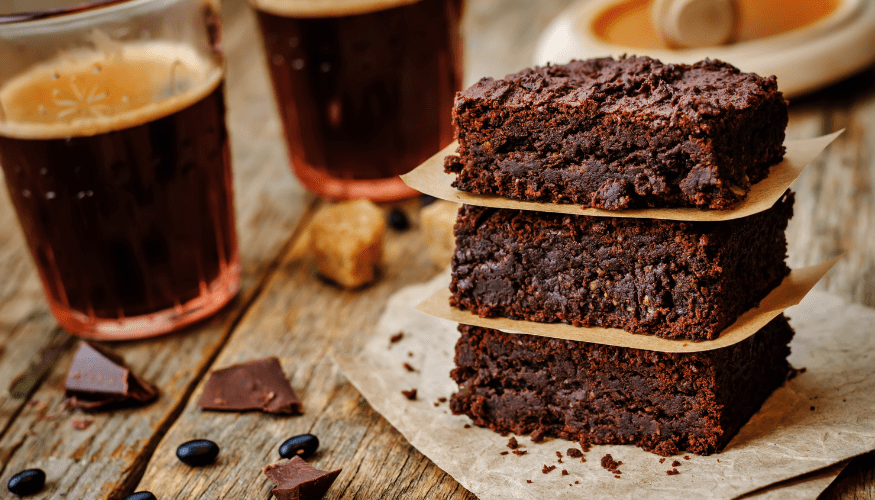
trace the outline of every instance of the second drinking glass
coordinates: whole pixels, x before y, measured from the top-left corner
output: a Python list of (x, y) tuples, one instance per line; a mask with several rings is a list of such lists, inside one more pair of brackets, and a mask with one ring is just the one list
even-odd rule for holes
[(461, 88), (461, 46), (459, 27), (463, 0), (251, 0), (258, 16), (269, 69), (293, 167), (299, 179), (309, 191), (334, 199), (367, 198), (376, 201), (394, 200), (419, 194), (402, 183), (398, 175), (409, 171), (453, 141), (451, 113), (455, 93)]

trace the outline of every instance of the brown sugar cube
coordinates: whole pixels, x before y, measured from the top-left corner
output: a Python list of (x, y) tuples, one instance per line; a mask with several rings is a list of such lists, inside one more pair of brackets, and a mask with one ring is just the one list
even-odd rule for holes
[(375, 271), (382, 258), (384, 233), (386, 229), (384, 213), (374, 204), (365, 199), (336, 204), (322, 209), (314, 217), (311, 228), (311, 241), (320, 273), (325, 277), (347, 288), (354, 288), (372, 281), (375, 277)]
[(453, 229), (459, 208), (459, 204), (443, 200), (438, 200), (421, 210), (420, 219), (426, 240), (430, 258), (435, 265), (442, 268), (449, 265), (455, 249), (455, 240)]

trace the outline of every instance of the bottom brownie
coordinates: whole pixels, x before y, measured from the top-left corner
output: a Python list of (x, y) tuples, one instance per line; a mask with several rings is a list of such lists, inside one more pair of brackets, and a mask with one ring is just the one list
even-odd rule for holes
[(784, 382), (789, 366), (786, 360), (793, 331), (782, 314), (746, 340), (727, 348), (695, 353), (666, 353), (508, 333), (460, 324), (461, 337), (456, 346), (456, 367), (450, 374), (460, 387), (449, 403), (453, 413), (468, 415), (474, 423), (502, 433), (531, 434), (534, 442), (552, 436), (593, 444), (632, 444), (665, 457), (683, 451), (706, 455), (722, 449), (772, 392)]

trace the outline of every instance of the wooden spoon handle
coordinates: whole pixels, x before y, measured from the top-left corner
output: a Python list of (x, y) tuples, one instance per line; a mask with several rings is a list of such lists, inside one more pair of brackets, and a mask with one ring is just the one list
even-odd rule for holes
[(671, 45), (683, 48), (705, 47), (719, 45), (730, 42), (734, 35), (737, 16), (737, 8), (735, 0), (654, 0), (651, 13), (654, 27)]

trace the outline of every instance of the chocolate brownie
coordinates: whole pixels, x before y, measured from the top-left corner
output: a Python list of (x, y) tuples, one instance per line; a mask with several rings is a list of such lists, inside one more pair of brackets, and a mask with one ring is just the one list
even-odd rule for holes
[(574, 325), (620, 328), (636, 334), (651, 334), (666, 338), (697, 340), (714, 339), (741, 314), (757, 304), (787, 276), (785, 230), (792, 213), (793, 193), (789, 191), (770, 209), (748, 217), (718, 222), (690, 222), (570, 215), (468, 206), (461, 207), (455, 228), (456, 249), (452, 262), (451, 305), (484, 317), (502, 317), (540, 322), (562, 322)]
[(593, 444), (634, 444), (648, 451), (667, 456), (683, 450), (704, 455), (720, 450), (759, 408), (769, 395), (782, 384), (788, 371), (789, 343), (794, 333), (782, 314), (745, 341), (721, 349), (694, 353), (666, 353), (525, 335), (506, 334), (497, 330), (461, 325), (452, 377), (459, 385), (459, 391), (451, 397), (450, 407), (454, 414), (466, 414), (477, 424), (502, 433), (531, 434), (534, 441), (551, 436)]
[(691, 206), (726, 210), (745, 197), (752, 184), (766, 178), (770, 167), (783, 159), (784, 130), (788, 121), (787, 105), (773, 77), (766, 78), (741, 72), (727, 63), (707, 59), (693, 65), (665, 64), (647, 57), (625, 57), (618, 60), (603, 58), (528, 69), (500, 80), (485, 78), (457, 95), (452, 113), (459, 143), (458, 155), (445, 158), (445, 171), (458, 174), (453, 185), (460, 190), (521, 200), (575, 204), (612, 210), (640, 207), (670, 207)]

